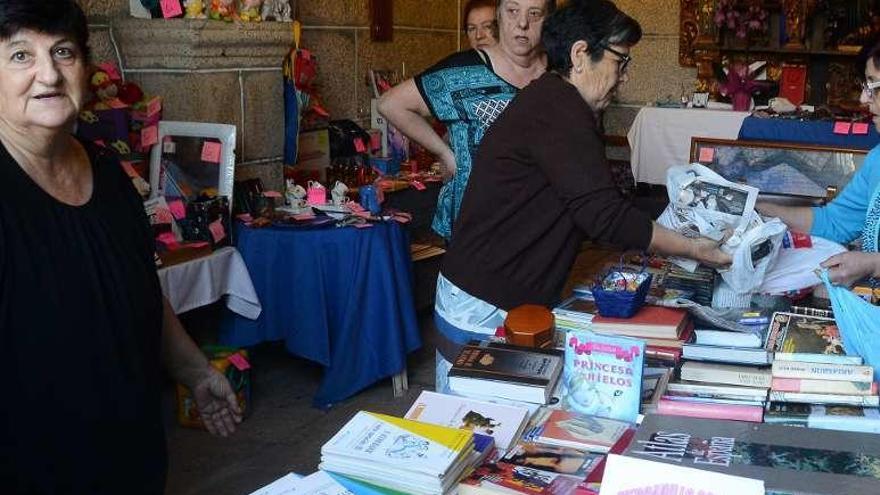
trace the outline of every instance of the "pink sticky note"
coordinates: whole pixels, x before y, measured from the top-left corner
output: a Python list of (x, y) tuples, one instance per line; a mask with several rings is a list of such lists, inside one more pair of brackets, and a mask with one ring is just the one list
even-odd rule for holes
[(236, 216), (237, 219), (242, 221), (245, 222), (252, 222), (253, 218), (251, 214), (247, 213), (243, 213)]
[(137, 172), (134, 169), (130, 161), (121, 161), (120, 163), (123, 169), (130, 178), (134, 178), (138, 176)]
[(373, 226), (373, 224), (369, 223), (356, 223), (351, 225), (353, 226), (353, 227), (361, 229), (374, 227)]
[(836, 134), (846, 135), (850, 133), (851, 123), (842, 121), (836, 121), (833, 128), (833, 133)]
[(426, 190), (426, 186), (421, 182), (417, 180), (413, 180), (412, 182), (411, 180), (411, 186), (420, 191)]
[(221, 144), (217, 142), (211, 141), (206, 141), (203, 143), (203, 147), (201, 155), (201, 160), (205, 162), (214, 163), (220, 163), (221, 157)]
[(714, 161), (715, 149), (707, 147), (702, 147), (699, 152), (698, 162), (705, 163), (710, 163)]
[(226, 233), (221, 221), (219, 219), (209, 224), (209, 229), (212, 235), (214, 242), (217, 243), (226, 237)]
[(186, 217), (185, 206), (182, 200), (178, 200), (169, 201), (168, 206), (170, 211), (173, 217), (178, 220), (182, 219)]
[(858, 123), (853, 123), (852, 128), (852, 134), (857, 135), (867, 135), (869, 131), (869, 123), (860, 122)]
[(167, 246), (176, 245), (178, 242), (176, 238), (172, 232), (164, 232), (157, 237), (157, 240), (161, 243)]
[(356, 138), (355, 140), (354, 138), (354, 144), (355, 150), (359, 153), (366, 153), (367, 149), (364, 143), (360, 138)]
[(235, 353), (227, 357), (227, 360), (240, 371), (244, 371), (251, 368), (249, 363), (240, 353)]
[(152, 126), (144, 127), (141, 131), (141, 148), (148, 148), (152, 146), (158, 142), (158, 126)]
[(162, 108), (161, 97), (155, 96), (148, 102), (147, 107), (147, 117), (152, 117), (159, 113)]
[(267, 198), (282, 198), (282, 196), (279, 192), (270, 190), (267, 190), (262, 193), (263, 196)]
[(167, 18), (177, 17), (183, 13), (181, 5), (180, 0), (161, 0), (160, 4), (162, 12), (164, 17)]

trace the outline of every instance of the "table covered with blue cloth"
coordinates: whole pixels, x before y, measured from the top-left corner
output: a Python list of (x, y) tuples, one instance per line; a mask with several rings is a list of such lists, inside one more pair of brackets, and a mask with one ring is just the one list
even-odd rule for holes
[(870, 149), (880, 143), (880, 136), (871, 124), (867, 135), (839, 134), (833, 134), (834, 122), (830, 121), (803, 121), (794, 119), (750, 117), (743, 119), (738, 138), (744, 140), (778, 141), (804, 143), (814, 146), (821, 145), (853, 149)]
[(220, 340), (222, 344), (243, 347), (266, 341), (284, 340), (288, 352), (324, 365), (324, 376), (314, 399), (315, 407), (327, 408), (383, 378), (396, 374), (405, 368), (407, 354), (421, 345), (412, 292), (412, 268), (407, 234), (397, 222), (386, 222), (362, 229), (352, 228), (305, 229), (281, 226), (257, 229), (239, 226), (236, 244), (248, 268), (263, 309), (258, 319), (252, 321), (227, 311), (221, 324)]

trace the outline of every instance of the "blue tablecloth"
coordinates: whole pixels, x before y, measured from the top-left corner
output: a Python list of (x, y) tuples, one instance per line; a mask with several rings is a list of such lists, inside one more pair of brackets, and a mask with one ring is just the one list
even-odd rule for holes
[(259, 229), (239, 227), (236, 244), (247, 266), (263, 308), (262, 314), (255, 322), (227, 312), (221, 325), (220, 341), (225, 345), (249, 346), (266, 341), (283, 340), (291, 353), (322, 364), (325, 368), (324, 377), (314, 399), (314, 406), (325, 408), (350, 396), (381, 379), (400, 372), (406, 366), (406, 354), (421, 345), (412, 292), (412, 268), (407, 235), (400, 225), (390, 221), (363, 230), (350, 227), (313, 230), (279, 227)]
[(826, 121), (805, 121), (775, 118), (746, 117), (740, 129), (739, 139), (748, 140), (781, 141), (803, 143), (811, 145), (819, 145), (868, 150), (880, 143), (880, 135), (876, 131), (873, 124), (870, 124), (868, 135), (841, 135), (833, 133), (834, 122)]

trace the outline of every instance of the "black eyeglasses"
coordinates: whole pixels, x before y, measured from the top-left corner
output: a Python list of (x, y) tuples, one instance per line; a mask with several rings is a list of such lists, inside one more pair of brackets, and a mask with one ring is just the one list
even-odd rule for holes
[(622, 75), (627, 71), (627, 67), (632, 60), (632, 57), (629, 55), (616, 50), (606, 45), (600, 46), (605, 50), (606, 50), (618, 57), (618, 73)]

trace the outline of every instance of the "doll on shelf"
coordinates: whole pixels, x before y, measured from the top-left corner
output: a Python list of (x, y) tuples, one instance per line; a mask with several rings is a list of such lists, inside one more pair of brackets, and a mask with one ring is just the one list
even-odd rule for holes
[(212, 19), (230, 22), (234, 20), (236, 16), (236, 0), (211, 0), (208, 16)]
[(203, 0), (184, 0), (185, 14), (185, 18), (196, 19), (202, 19), (206, 18), (204, 11), (204, 4)]
[(261, 9), (264, 0), (241, 0), (239, 8), (239, 20), (246, 22), (262, 22)]
[(292, 15), (291, 6), (289, 0), (264, 0), (262, 7), (261, 16), (263, 20), (270, 20), (286, 22), (292, 21)]

